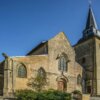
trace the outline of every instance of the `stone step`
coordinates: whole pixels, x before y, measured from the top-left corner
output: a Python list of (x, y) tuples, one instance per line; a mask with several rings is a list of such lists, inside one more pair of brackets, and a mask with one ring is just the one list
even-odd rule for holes
[(6, 97), (6, 98), (2, 96), (0, 96), (0, 100), (17, 100), (14, 98), (10, 98)]
[(0, 100), (3, 100), (3, 96), (0, 96)]
[(100, 97), (90, 97), (90, 100), (100, 100)]

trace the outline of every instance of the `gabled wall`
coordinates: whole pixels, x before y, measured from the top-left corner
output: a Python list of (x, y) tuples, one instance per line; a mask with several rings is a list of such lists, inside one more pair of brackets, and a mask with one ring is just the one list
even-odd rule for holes
[[(57, 87), (57, 82), (58, 81), (55, 81), (55, 79), (60, 76), (59, 75), (61, 75), (61, 73), (58, 69), (58, 60), (60, 60), (56, 58), (59, 58), (59, 54), (60, 56), (63, 52), (64, 53), (68, 56), (69, 61), (68, 64), (68, 69), (67, 71), (63, 73), (67, 78), (68, 79), (67, 88), (67, 92), (71, 92), (75, 90), (76, 90), (77, 85), (77, 74), (82, 74), (82, 70), (81, 66), (76, 63), (75, 60), (75, 54), (74, 50), (70, 44), (67, 38), (63, 32), (61, 32), (58, 34), (53, 38), (48, 41), (48, 48), (49, 64), (49, 71), (55, 73), (55, 71), (58, 75), (58, 76), (56, 76), (52, 77), (52, 79), (51, 84), (55, 87)], [(77, 89), (81, 91), (81, 86), (77, 86), (80, 88), (77, 88)], [(77, 67), (81, 68), (78, 70)], [(54, 81), (56, 82), (56, 83), (55, 85), (54, 82)]]

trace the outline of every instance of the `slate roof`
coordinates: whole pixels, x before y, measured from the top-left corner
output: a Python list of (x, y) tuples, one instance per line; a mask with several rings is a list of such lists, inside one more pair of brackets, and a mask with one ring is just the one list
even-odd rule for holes
[(39, 44), (29, 52), (25, 55), (29, 55), (37, 50), (49, 42), (47, 41), (43, 41)]
[(90, 28), (91, 26), (97, 29), (98, 29), (94, 15), (93, 11), (90, 5), (89, 9), (88, 16), (86, 24), (86, 26), (85, 30)]

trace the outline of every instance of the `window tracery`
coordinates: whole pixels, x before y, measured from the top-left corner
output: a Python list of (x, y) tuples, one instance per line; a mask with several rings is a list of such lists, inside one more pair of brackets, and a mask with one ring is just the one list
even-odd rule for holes
[(66, 55), (63, 53), (59, 58), (58, 65), (58, 69), (61, 71), (67, 71), (68, 65), (69, 60), (68, 59), (67, 55)]
[(23, 78), (27, 77), (27, 72), (26, 67), (22, 64), (20, 64), (18, 68), (18, 77)]

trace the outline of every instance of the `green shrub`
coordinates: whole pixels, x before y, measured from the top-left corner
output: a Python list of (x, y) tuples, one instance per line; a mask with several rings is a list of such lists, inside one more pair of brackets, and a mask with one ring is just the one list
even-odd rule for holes
[(75, 90), (71, 93), (73, 93), (73, 99), (78, 100), (82, 100), (82, 94), (79, 90)]
[[(40, 93), (39, 100), (71, 100), (71, 95), (67, 93), (64, 92), (58, 91), (57, 90), (48, 90), (48, 91), (44, 91)], [(40, 97), (42, 97), (41, 99)], [(43, 99), (42, 98), (43, 98)]]
[(16, 94), (15, 94), (17, 98), (17, 100), (36, 100), (37, 96), (37, 93), (31, 90), (20, 90), (16, 91)]
[(36, 92), (29, 90), (20, 90), (16, 92), (16, 94), (17, 100), (71, 100), (71, 94), (59, 91), (55, 90), (50, 90), (46, 91)]
[(75, 90), (71, 93), (76, 94), (80, 94), (81, 96), (81, 92), (79, 90)]

